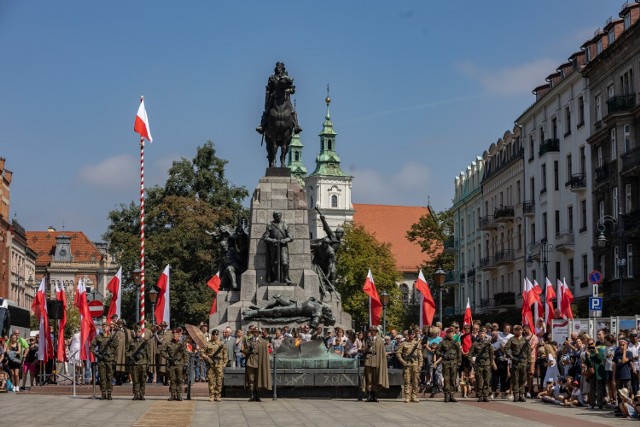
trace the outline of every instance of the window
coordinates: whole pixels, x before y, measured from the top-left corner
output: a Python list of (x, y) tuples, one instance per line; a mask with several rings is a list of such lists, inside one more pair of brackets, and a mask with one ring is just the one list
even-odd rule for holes
[(632, 185), (630, 184), (626, 184), (625, 187), (625, 213), (630, 214), (632, 211), (633, 206), (632, 199)]
[(599, 271), (602, 273), (603, 277), (607, 277), (606, 274), (606, 258), (603, 254), (600, 258), (600, 264)]
[(535, 223), (532, 223), (530, 228), (531, 230), (531, 241), (534, 242), (536, 241), (536, 230)]
[(560, 212), (561, 211), (557, 210), (555, 212), (555, 234), (558, 235), (560, 234)]
[(602, 120), (602, 99), (601, 94), (596, 94), (594, 100), (595, 110), (595, 114), (596, 122), (598, 122)]
[(587, 207), (586, 200), (581, 200), (580, 204), (581, 208), (580, 221), (580, 232), (583, 232), (587, 230)]
[(611, 100), (615, 95), (614, 85), (612, 84), (610, 84), (607, 88), (608, 101), (609, 100)]
[(631, 149), (630, 130), (630, 125), (628, 124), (624, 124), (623, 127), (624, 148), (624, 153), (628, 153)]
[(586, 254), (583, 254), (581, 258), (582, 258), (582, 272), (580, 286), (583, 287), (587, 287), (587, 282), (586, 278), (588, 277), (588, 259)]
[(297, 151), (295, 151), (294, 154), (294, 161), (299, 161), (299, 154), (301, 154)]
[(518, 224), (518, 229), (517, 227), (518, 233), (518, 245), (517, 249), (520, 250), (522, 250), (522, 224)]
[(633, 276), (633, 262), (632, 264), (633, 256), (633, 246), (632, 244), (628, 244), (626, 249), (626, 261), (627, 277), (632, 278)]
[(628, 13), (624, 16), (624, 30), (627, 30), (631, 25), (631, 15), (632, 14)]
[(573, 258), (569, 258), (568, 261), (569, 274), (568, 275), (569, 280), (567, 284), (568, 286), (572, 286), (573, 284), (574, 278), (575, 276), (574, 271), (574, 262)]
[(569, 181), (571, 179), (572, 175), (572, 157), (570, 153), (566, 158), (567, 174), (567, 181)]
[(618, 191), (617, 187), (613, 187), (612, 190), (612, 196), (611, 201), (612, 199), (611, 208), (612, 216), (616, 218), (617, 220), (618, 216), (619, 205), (618, 200)]
[(599, 212), (598, 220), (604, 218), (605, 212), (605, 204), (604, 200), (601, 200), (598, 204), (598, 214)]
[(540, 191), (541, 194), (546, 193), (546, 164), (542, 164), (541, 167), (541, 184), (542, 188)]
[(578, 122), (577, 126), (580, 127), (584, 125), (585, 111), (584, 102), (584, 98), (585, 97), (581, 96), (578, 99)]
[(328, 150), (332, 150), (333, 149), (332, 146), (332, 141), (330, 138), (328, 141)]
[(630, 95), (634, 93), (633, 71), (632, 67), (631, 69), (620, 76), (620, 83), (623, 96), (624, 95)]
[(517, 204), (519, 204), (522, 202), (521, 195), (521, 184), (519, 180), (516, 183), (516, 188)]
[(408, 287), (406, 284), (402, 284), (401, 287), (401, 292), (402, 296), (403, 306), (407, 307), (409, 303), (409, 292)]
[(338, 199), (337, 195), (332, 195), (331, 198), (331, 207), (334, 208), (338, 208)]
[(534, 158), (534, 141), (532, 133), (530, 136), (529, 134), (529, 150), (530, 152), (529, 161), (532, 161)]
[(608, 33), (608, 44), (611, 45), (615, 40), (615, 30), (613, 27)]
[(603, 48), (602, 39), (599, 39), (596, 43), (596, 53), (599, 54), (602, 52)]
[(545, 136), (544, 127), (541, 126), (539, 129), (539, 138), (540, 144), (543, 144), (545, 140)]
[(567, 228), (570, 233), (574, 232), (573, 231), (573, 206), (568, 206), (567, 211)]
[(552, 118), (552, 136), (555, 140), (557, 137), (557, 118), (553, 117), (555, 118)]
[(565, 137), (571, 134), (571, 114), (570, 107), (568, 106), (566, 107), (565, 108), (565, 127), (564, 125), (565, 131)]
[(559, 163), (558, 161), (554, 161), (554, 190), (557, 191), (559, 190)]
[(542, 220), (543, 234), (542, 238), (545, 240), (548, 240), (547, 223), (547, 214), (545, 211), (542, 215)]
[(616, 131), (616, 127), (612, 128), (610, 132), (610, 136), (611, 160), (613, 160), (617, 159), (617, 145), (616, 138), (617, 134)]
[(615, 273), (614, 274), (614, 278), (616, 279), (620, 278), (620, 270), (618, 267), (619, 253), (618, 246), (614, 246), (614, 260), (613, 269)]
[(603, 167), (604, 163), (603, 153), (602, 146), (598, 146), (597, 149), (597, 167), (599, 168)]

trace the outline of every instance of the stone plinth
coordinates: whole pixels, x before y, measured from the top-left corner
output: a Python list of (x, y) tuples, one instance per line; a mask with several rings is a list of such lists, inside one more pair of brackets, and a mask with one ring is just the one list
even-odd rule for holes
[[(287, 168), (268, 168), (266, 176), (261, 179), (253, 194), (250, 211), (248, 270), (242, 274), (240, 291), (221, 291), (218, 295), (218, 310), (210, 319), (210, 324), (214, 327), (245, 328), (251, 321), (242, 320), (241, 312), (253, 305), (261, 307), (275, 294), (279, 294), (286, 298), (302, 303), (310, 297), (320, 300), (319, 279), (317, 275), (312, 269), (306, 193), (295, 177), (291, 177)], [(262, 238), (267, 226), (273, 219), (273, 211), (281, 211), (282, 220), (288, 224), (293, 241), (288, 244), (291, 285), (277, 284), (267, 284), (267, 247)], [(336, 325), (348, 329), (352, 328), (351, 316), (342, 311), (341, 304), (337, 303), (334, 298), (324, 302), (330, 306), (336, 319)], [(285, 323), (271, 322), (263, 327), (283, 327)], [(297, 328), (299, 324), (286, 324), (293, 328)]]

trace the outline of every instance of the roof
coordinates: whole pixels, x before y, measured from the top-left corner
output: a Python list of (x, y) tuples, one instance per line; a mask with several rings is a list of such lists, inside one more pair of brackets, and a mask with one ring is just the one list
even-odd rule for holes
[(102, 253), (98, 249), (94, 243), (82, 232), (78, 231), (27, 231), (26, 236), (29, 247), (37, 253), (36, 265), (49, 265), (55, 252), (56, 240), (58, 236), (64, 235), (70, 238), (71, 253), (74, 262), (87, 263), (99, 261), (102, 257)]
[(421, 247), (417, 243), (407, 240), (406, 235), (413, 224), (417, 223), (422, 216), (429, 214), (429, 208), (417, 206), (400, 206), (365, 204), (359, 204), (353, 203), (354, 213), (354, 223), (362, 226), (370, 233), (374, 234), (378, 241), (391, 244), (391, 251), (395, 259), (398, 270), (402, 272), (415, 272), (424, 262), (428, 260), (428, 256), (421, 251)]

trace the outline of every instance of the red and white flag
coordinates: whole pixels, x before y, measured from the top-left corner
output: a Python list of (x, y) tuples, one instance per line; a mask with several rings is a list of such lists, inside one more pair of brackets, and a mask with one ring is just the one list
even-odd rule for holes
[(66, 324), (67, 320), (66, 311), (67, 310), (66, 293), (64, 288), (64, 284), (61, 282), (58, 284), (56, 284), (56, 299), (61, 302), (62, 306), (63, 306), (62, 317), (59, 321), (58, 337), (57, 348), (57, 360), (63, 362), (67, 360), (66, 355), (66, 348), (64, 336), (64, 331)]
[(363, 287), (363, 291), (369, 296), (369, 326), (375, 326), (380, 325), (380, 321), (382, 312), (382, 307), (370, 268), (369, 270)]
[(553, 302), (556, 297), (556, 293), (550, 280), (546, 277), (546, 282), (545, 305), (545, 324), (550, 324), (551, 320), (555, 318), (554, 311), (554, 306)]
[[(463, 333), (461, 337), (461, 345), (462, 349), (465, 354), (469, 351), (472, 345), (472, 335), (471, 328), (469, 333)], [(473, 322), (471, 308), (469, 299), (468, 297), (466, 308), (464, 313), (463, 322), (463, 326), (467, 325), (471, 326)]]
[(209, 314), (211, 315), (217, 312), (217, 295), (219, 291), (221, 280), (220, 276), (220, 272), (218, 271), (207, 283), (207, 284), (215, 293), (211, 308)]
[(145, 98), (141, 97), (140, 102), (135, 121), (134, 126), (134, 131), (139, 134), (141, 138), (146, 138), (149, 142), (153, 141), (150, 130), (149, 122), (148, 118), (144, 104), (144, 99)]
[[(529, 297), (530, 302), (533, 304), (533, 311), (534, 321), (536, 321), (540, 316), (543, 310), (543, 305), (541, 299), (541, 295), (543, 292), (542, 288), (541, 288), (538, 283), (534, 278), (531, 288), (531, 293)], [(531, 325), (532, 330), (533, 332), (534, 325)]]
[(421, 328), (426, 325), (432, 325), (436, 309), (435, 302), (428, 286), (428, 284), (423, 274), (422, 270), (420, 270), (418, 279), (415, 284), (416, 288), (421, 294), (421, 308), (420, 321), (419, 323)]
[(107, 290), (111, 292), (112, 296), (107, 317), (107, 323), (111, 323), (111, 319), (116, 314), (119, 320), (121, 317), (121, 302), (122, 298), (121, 294), (122, 274), (122, 267), (120, 267), (116, 274), (109, 282), (107, 286)]
[(563, 316), (568, 319), (573, 319), (572, 308), (571, 310), (571, 305), (574, 299), (574, 297), (567, 284), (565, 278), (563, 278), (563, 292), (561, 308), (561, 312)]
[(39, 318), (39, 332), (38, 355), (38, 360), (43, 361), (48, 361), (54, 359), (54, 351), (52, 343), (48, 319), (45, 278), (43, 277), (32, 303), (32, 309), (36, 317)]
[(157, 301), (154, 314), (156, 320), (156, 324), (160, 324), (164, 321), (170, 324), (170, 266), (167, 264), (157, 283), (158, 293)]
[(74, 305), (79, 309), (80, 317), (80, 360), (89, 360), (94, 363), (95, 359), (89, 348), (90, 344), (96, 335), (96, 327), (92, 319), (86, 296), (86, 289), (84, 279), (80, 279), (78, 282), (77, 288), (74, 299)]
[(533, 315), (531, 308), (532, 303), (531, 298), (534, 293), (533, 286), (529, 279), (525, 278), (523, 283), (522, 306), (521, 310), (522, 318), (522, 325), (529, 325), (533, 331), (534, 330)]

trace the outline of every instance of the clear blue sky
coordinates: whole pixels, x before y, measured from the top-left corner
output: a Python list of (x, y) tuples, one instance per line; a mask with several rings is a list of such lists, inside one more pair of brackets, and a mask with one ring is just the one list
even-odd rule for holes
[(622, 1), (587, 0), (485, 1), (204, 1), (98, 1), (0, 0), (0, 155), (7, 158), (6, 167), (14, 172), (11, 188), (11, 212), (27, 230), (43, 230), (50, 226), (86, 232), (91, 239), (100, 240), (107, 226), (107, 213), (119, 205), (139, 198), (139, 141), (132, 128), (140, 94), (145, 96), (154, 142), (145, 149), (146, 185), (164, 184), (168, 167), (174, 159), (193, 157), (197, 146), (213, 139), (220, 157), (228, 160), (228, 179), (253, 191), (266, 166), (265, 151), (254, 128), (259, 124), (266, 81), (277, 60), (284, 61), (297, 87), (295, 98), (302, 128), (303, 160), (312, 172), (325, 110), (326, 85), (330, 83), (331, 113), (344, 170), (354, 176), (353, 203), (426, 205), (428, 196), (436, 211), (450, 207), (455, 175), (513, 126), (513, 122), (534, 100), (531, 90), (537, 86), (613, 16), (617, 17)]

